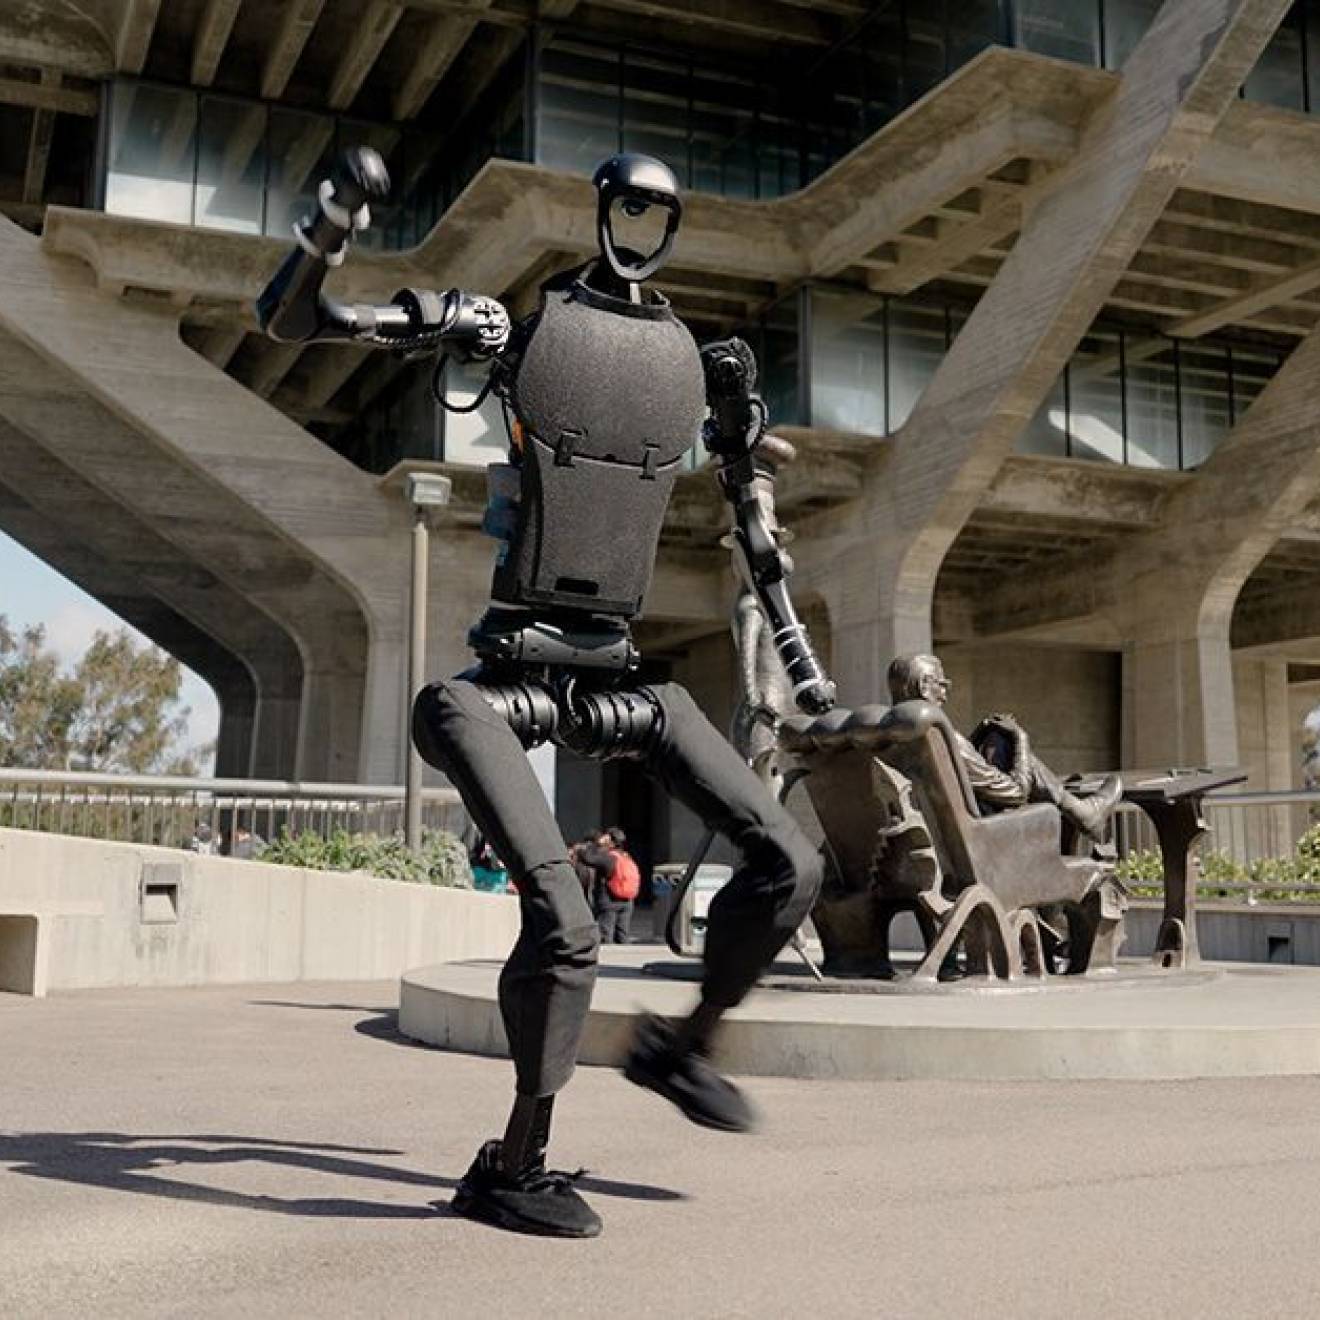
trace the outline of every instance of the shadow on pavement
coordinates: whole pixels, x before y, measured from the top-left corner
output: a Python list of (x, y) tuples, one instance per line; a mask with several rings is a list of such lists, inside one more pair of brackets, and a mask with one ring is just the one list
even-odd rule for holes
[[(238, 1192), (156, 1175), (155, 1171), (246, 1163), (261, 1163), (426, 1189), (453, 1189), (457, 1180), (375, 1162), (354, 1156), (402, 1154), (391, 1150), (216, 1135), (173, 1136), (169, 1135), (139, 1136), (107, 1132), (0, 1133), (0, 1166), (8, 1165), (10, 1172), (87, 1186), (285, 1215), (372, 1219), (433, 1217), (452, 1213), (446, 1201), (413, 1205), (346, 1198), (283, 1198)], [(600, 1194), (647, 1201), (683, 1200), (682, 1195), (664, 1188), (584, 1177), (580, 1186)]]

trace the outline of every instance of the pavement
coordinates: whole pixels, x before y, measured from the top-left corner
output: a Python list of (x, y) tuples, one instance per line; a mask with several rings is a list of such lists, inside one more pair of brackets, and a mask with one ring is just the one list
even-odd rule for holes
[(511, 1090), (507, 1062), (416, 1047), (395, 1030), (396, 983), (75, 992), (38, 1000), (0, 994), (0, 1317), (377, 1317), (410, 1316), (923, 1317), (1303, 1316), (1320, 1314), (1320, 1078), (1179, 1082), (848, 1082), (752, 1078), (746, 1085), (766, 1118), (761, 1134), (741, 1137), (702, 1131), (607, 1069), (582, 1067), (559, 1103), (552, 1162), (593, 1171), (580, 1185), (606, 1221), (602, 1238), (580, 1243), (518, 1237), (452, 1216), (448, 1197), (482, 1138), (499, 1132)]

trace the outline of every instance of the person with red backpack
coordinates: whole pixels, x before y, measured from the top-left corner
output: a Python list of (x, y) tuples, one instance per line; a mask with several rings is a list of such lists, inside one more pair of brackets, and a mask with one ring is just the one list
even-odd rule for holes
[(640, 873), (636, 861), (625, 849), (626, 835), (616, 825), (603, 832), (598, 839), (599, 855), (603, 855), (593, 904), (602, 943), (628, 944), (633, 905), (640, 889)]

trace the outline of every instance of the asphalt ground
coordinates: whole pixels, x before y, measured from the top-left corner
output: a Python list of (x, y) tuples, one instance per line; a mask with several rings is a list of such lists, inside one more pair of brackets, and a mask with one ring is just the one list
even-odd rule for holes
[(395, 983), (68, 992), (40, 1001), (0, 994), (0, 1317), (521, 1316), (864, 1317), (1320, 1316), (1320, 1078), (1199, 1082), (857, 1083), (752, 1079), (747, 1085), (766, 1118), (757, 1136), (704, 1132), (606, 1069), (582, 1068), (559, 1103), (552, 1163), (592, 1169), (580, 1185), (606, 1222), (599, 1240), (568, 1242), (516, 1236), (453, 1216), (447, 1201), (482, 1137), (499, 1133), (510, 1093), (508, 1063), (413, 1046), (394, 1029)]

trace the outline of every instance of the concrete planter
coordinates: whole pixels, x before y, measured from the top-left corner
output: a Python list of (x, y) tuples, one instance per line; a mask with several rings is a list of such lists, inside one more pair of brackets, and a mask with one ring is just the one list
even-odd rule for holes
[(518, 933), (518, 905), (512, 897), (193, 854), (175, 850), (0, 828), (0, 989), (40, 995), (48, 989), (314, 980), (393, 979), (409, 967), (470, 958), (504, 958)]

